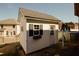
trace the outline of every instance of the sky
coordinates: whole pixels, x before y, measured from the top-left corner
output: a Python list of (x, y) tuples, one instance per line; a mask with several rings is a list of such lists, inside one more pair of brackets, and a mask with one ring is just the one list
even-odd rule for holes
[(74, 4), (72, 3), (0, 3), (0, 20), (3, 20), (8, 18), (12, 18), (17, 19), (18, 17), (18, 11), (20, 7), (27, 8), (25, 9), (30, 9), (36, 11), (44, 13), (47, 13), (49, 15), (55, 16), (55, 17), (64, 22), (78, 22), (78, 17), (74, 15)]

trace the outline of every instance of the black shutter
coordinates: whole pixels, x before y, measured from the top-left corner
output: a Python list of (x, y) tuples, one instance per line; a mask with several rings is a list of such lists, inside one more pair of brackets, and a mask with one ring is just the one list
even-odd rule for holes
[(40, 25), (40, 35), (43, 35), (43, 25)]
[(43, 35), (43, 30), (41, 28), (40, 33), (40, 35)]
[(33, 24), (29, 24), (29, 36), (33, 36)]

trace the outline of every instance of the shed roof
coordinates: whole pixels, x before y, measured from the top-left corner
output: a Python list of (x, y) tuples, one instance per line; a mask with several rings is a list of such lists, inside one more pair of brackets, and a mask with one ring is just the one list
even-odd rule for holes
[(60, 20), (53, 16), (43, 13), (31, 10), (23, 8), (18, 9), (21, 11), (24, 16), (28, 17), (32, 17), (36, 18), (34, 17), (44, 19), (55, 20), (60, 21)]
[(12, 19), (5, 19), (0, 21), (0, 25), (15, 25), (20, 24), (16, 21), (18, 20)]

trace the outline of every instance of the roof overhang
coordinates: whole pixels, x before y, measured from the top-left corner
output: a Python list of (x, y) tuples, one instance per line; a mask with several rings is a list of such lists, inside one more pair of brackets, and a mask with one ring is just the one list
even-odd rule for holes
[(36, 17), (26, 16), (24, 17), (27, 17), (28, 20), (37, 20), (42, 21), (53, 22), (62, 22), (59, 20), (49, 19)]

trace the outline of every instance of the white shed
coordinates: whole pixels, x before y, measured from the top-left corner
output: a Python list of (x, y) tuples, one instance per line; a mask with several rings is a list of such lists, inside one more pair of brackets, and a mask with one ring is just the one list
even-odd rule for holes
[(52, 16), (42, 13), (34, 11), (27, 9), (21, 8), (19, 9), (18, 20), (19, 21), (21, 28), (20, 39), (20, 43), (22, 46), (26, 54), (36, 51), (49, 46), (56, 43), (56, 39), (57, 39), (55, 34), (55, 30), (59, 30), (59, 22), (62, 22), (56, 18), (53, 16)]

